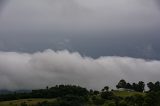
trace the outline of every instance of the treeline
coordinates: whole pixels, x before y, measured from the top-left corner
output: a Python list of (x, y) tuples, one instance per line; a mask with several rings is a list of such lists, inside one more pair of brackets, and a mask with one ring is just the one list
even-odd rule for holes
[[(139, 92), (144, 92), (145, 90), (145, 83), (142, 81), (137, 82), (139, 83), (133, 83), (131, 84), (127, 82), (123, 79), (122, 80), (121, 79), (117, 85), (116, 84), (117, 89), (123, 88), (123, 89), (136, 91)], [(160, 82), (158, 81), (154, 83), (152, 82), (147, 83), (147, 87), (148, 87), (150, 92), (153, 91), (160, 91)]]
[[(79, 86), (69, 85), (57, 85), (53, 87), (47, 87), (44, 89), (32, 90), (32, 92), (30, 93), (16, 93), (16, 92), (12, 94), (0, 95), (0, 101), (5, 101), (21, 99), (39, 98), (52, 99), (50, 98), (55, 98), (55, 101), (53, 102), (48, 102), (46, 101), (32, 105), (33, 106), (160, 106), (160, 82), (157, 81), (156, 83), (151, 82), (147, 83), (147, 87), (150, 89), (147, 91), (145, 91), (145, 83), (141, 81), (140, 81), (137, 83), (133, 83), (131, 84), (122, 79), (123, 80), (120, 80), (116, 87), (119, 89), (121, 88), (125, 91), (130, 93), (131, 92), (139, 92), (141, 93), (136, 93), (133, 95), (123, 97), (123, 96), (116, 95), (115, 92), (118, 90), (109, 90), (111, 89), (107, 86), (106, 86), (100, 91), (90, 90), (86, 90), (88, 89)], [(21, 106), (31, 106), (26, 103), (22, 103)]]
[(123, 79), (119, 81), (118, 85), (115, 86), (119, 89), (120, 88), (122, 88), (135, 91), (139, 92), (143, 92), (145, 89), (145, 83), (142, 81), (137, 82), (139, 83), (131, 83), (133, 84), (128, 83), (124, 80)]
[[(33, 91), (30, 93), (16, 93), (16, 92), (13, 94), (0, 95), (0, 101), (4, 101), (15, 100), (21, 99), (38, 98), (43, 98), (47, 99), (56, 98), (56, 101), (52, 103), (50, 102), (44, 101), (46, 102), (39, 103), (33, 106), (81, 106), (88, 102), (89, 91), (85, 88), (79, 86), (69, 85), (56, 85), (56, 86), (49, 88), (50, 87), (46, 87), (46, 89), (31, 90)], [(29, 106), (25, 102), (20, 105), (22, 106)]]
[(85, 88), (79, 87), (81, 86), (67, 85), (57, 85), (54, 87), (50, 87), (52, 88), (46, 87), (46, 89), (31, 90), (33, 91), (30, 93), (16, 93), (16, 92), (12, 94), (8, 94), (0, 95), (0, 101), (4, 101), (13, 100), (21, 99), (36, 98), (54, 98), (61, 97), (67, 95), (81, 96), (85, 97), (84, 96), (88, 95), (89, 91)]

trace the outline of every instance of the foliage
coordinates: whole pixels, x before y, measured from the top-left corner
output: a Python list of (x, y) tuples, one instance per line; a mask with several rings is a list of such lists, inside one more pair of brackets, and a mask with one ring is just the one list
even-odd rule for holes
[(119, 89), (120, 88), (133, 90), (138, 92), (142, 92), (146, 89), (144, 89), (145, 87), (145, 83), (142, 81), (137, 82), (139, 83), (134, 83), (132, 84), (128, 83), (124, 80), (123, 79), (119, 81), (119, 83), (115, 86)]
[[(0, 95), (0, 101), (7, 101), (5, 102), (0, 102), (0, 106), (160, 106), (160, 82), (158, 81), (154, 83), (150, 82), (147, 85), (149, 89), (150, 90), (144, 93), (144, 89), (145, 85), (144, 82), (140, 81), (137, 83), (131, 83), (133, 84), (128, 83), (124, 80), (120, 80), (116, 87), (119, 88), (125, 88), (124, 91), (112, 90), (110, 91), (108, 86), (105, 86), (101, 91), (91, 90), (89, 91), (85, 88), (79, 86), (69, 85), (57, 85), (51, 88), (47, 87), (44, 89), (32, 90), (32, 92), (30, 93), (16, 93), (10, 94)], [(34, 102), (34, 99), (37, 98), (44, 98), (40, 101)], [(22, 100), (18, 102), (10, 101), (11, 100), (20, 100), (20, 99)], [(131, 91), (127, 90), (131, 88)], [(33, 102), (33, 103), (29, 103), (29, 102)], [(35, 98), (31, 99), (29, 98)], [(49, 100), (53, 99), (52, 100), (52, 101)]]
[(152, 91), (156, 91), (154, 92), (159, 91), (160, 91), (160, 82), (158, 81), (154, 83), (150, 82), (146, 85), (148, 86), (150, 92)]

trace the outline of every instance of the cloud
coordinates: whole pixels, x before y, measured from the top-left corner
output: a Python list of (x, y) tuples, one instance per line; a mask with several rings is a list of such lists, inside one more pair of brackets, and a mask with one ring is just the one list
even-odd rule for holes
[(88, 57), (84, 57), (80, 55), (80, 54), (76, 52), (72, 53), (66, 50), (60, 51), (47, 50), (43, 52), (38, 52), (31, 54), (27, 53), (7, 52), (0, 52), (0, 89), (26, 89), (43, 88), (46, 86), (52, 86), (58, 84), (74, 84), (83, 86), (89, 88), (97, 89), (101, 89), (103, 86), (108, 85), (112, 87), (116, 85), (119, 80), (123, 78), (131, 82), (137, 81), (141, 80), (146, 82), (151, 81), (155, 81), (160, 80), (159, 75), (160, 77), (160, 61), (148, 61), (146, 60), (127, 57), (118, 57), (114, 56), (110, 57), (102, 57), (95, 59)]
[[(0, 5), (3, 5), (3, 4), (5, 0), (0, 0)], [(0, 7), (1, 7), (2, 6), (0, 6)]]
[(159, 0), (155, 0), (158, 7), (160, 6), (160, 1)]
[[(135, 57), (154, 59), (160, 59), (159, 53), (160, 49), (159, 45), (160, 23), (160, 10), (158, 9), (156, 3), (160, 0), (93, 0), (32, 0), (10, 0), (6, 5), (4, 10), (3, 8), (3, 13), (0, 17), (0, 51), (15, 51), (32, 52), (41, 51), (49, 48), (55, 50), (60, 50), (65, 49), (79, 52), (88, 56), (97, 57), (105, 55), (112, 55)], [(151, 45), (152, 49), (148, 50), (146, 46)], [(65, 39), (70, 39), (70, 42), (65, 42)]]
[(9, 1), (7, 0), (0, 0), (0, 12), (1, 12), (4, 6), (6, 1)]
[(142, 29), (151, 28), (160, 24), (159, 20), (160, 16), (159, 11), (156, 7), (154, 1), (138, 0), (119, 0), (121, 1), (113, 0), (68, 0), (70, 1), (62, 0), (13, 0), (15, 1), (10, 1), (6, 9), (6, 13), (4, 13), (2, 22), (3, 28), (5, 28), (15, 30), (17, 29), (22, 30), (28, 30), (35, 29), (39, 30), (43, 29), (49, 30), (72, 31), (93, 31), (120, 30), (137, 29), (137, 31), (140, 27)]

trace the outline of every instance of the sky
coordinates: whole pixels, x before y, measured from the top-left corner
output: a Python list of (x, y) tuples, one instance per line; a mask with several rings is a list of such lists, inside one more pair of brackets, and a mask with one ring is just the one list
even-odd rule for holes
[(160, 58), (160, 41), (159, 43), (160, 35), (160, 4), (159, 0), (84, 0), (0, 0), (0, 89), (28, 89), (45, 87), (61, 83), (70, 84), (78, 84), (90, 88), (99, 89), (106, 85), (113, 86), (121, 79), (126, 79), (131, 82), (141, 80), (146, 82), (160, 80), (158, 76), (160, 74), (159, 70)]

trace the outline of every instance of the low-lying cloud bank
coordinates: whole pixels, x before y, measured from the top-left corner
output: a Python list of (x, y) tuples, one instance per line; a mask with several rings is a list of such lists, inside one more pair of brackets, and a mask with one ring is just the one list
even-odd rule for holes
[(108, 85), (113, 87), (119, 80), (123, 78), (131, 82), (136, 81), (142, 80), (147, 82), (150, 81), (155, 81), (160, 80), (160, 61), (148, 61), (146, 60), (127, 57), (118, 57), (114, 56), (110, 57), (111, 56), (102, 57), (95, 59), (88, 57), (84, 57), (77, 53), (70, 53), (68, 50), (60, 51), (47, 50), (43, 52), (39, 52), (32, 54), (25, 53), (9, 52), (0, 52), (0, 89), (27, 89), (42, 88), (46, 86), (52, 86), (56, 84), (74, 84), (79, 85), (90, 88), (97, 89), (101, 89), (103, 86)]

